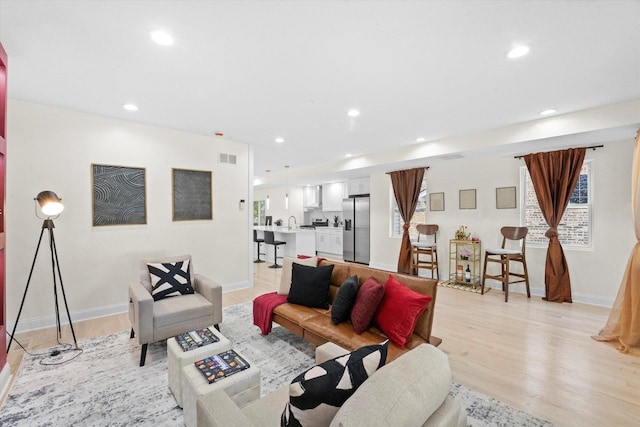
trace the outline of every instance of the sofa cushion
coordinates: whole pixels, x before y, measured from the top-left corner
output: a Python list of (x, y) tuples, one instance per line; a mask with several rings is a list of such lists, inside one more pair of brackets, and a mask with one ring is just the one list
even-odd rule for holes
[(382, 300), (374, 317), (374, 323), (388, 336), (390, 340), (400, 348), (404, 348), (413, 333), (418, 317), (432, 300), (432, 295), (424, 295), (416, 292), (401, 283), (394, 276), (390, 275), (385, 285), (385, 291)]
[(441, 406), (449, 392), (451, 381), (451, 374), (447, 357), (442, 351), (428, 344), (424, 344), (409, 351), (379, 370), (372, 376), (344, 403), (331, 422), (330, 426), (421, 426)]
[(283, 257), (283, 263), (281, 271), (281, 278), (279, 288), (276, 294), (283, 295), (288, 295), (290, 290), (292, 277), (292, 265), (294, 262), (303, 265), (311, 266), (313, 267), (317, 266), (317, 257), (303, 258), (299, 258)]
[(367, 330), (384, 295), (384, 288), (374, 277), (369, 277), (360, 287), (356, 296), (355, 302), (351, 311), (351, 322), (356, 333), (360, 334)]
[(341, 405), (377, 370), (385, 365), (388, 340), (381, 344), (362, 347), (348, 354), (329, 360), (311, 368), (294, 379), (289, 388), (290, 399), (282, 415), (281, 426), (327, 426), (331, 421)]
[[(340, 346), (351, 351), (363, 346), (381, 342), (386, 340), (387, 338), (383, 333), (376, 328), (372, 327), (357, 335), (349, 321), (334, 325), (330, 315), (318, 316), (307, 319), (304, 323), (304, 328), (307, 332), (323, 338)], [(392, 347), (396, 346), (390, 343), (387, 355), (388, 362)]]
[(194, 294), (194, 290), (191, 279), (189, 267), (190, 263), (189, 258), (181, 261), (162, 263), (148, 263), (147, 266), (149, 272), (152, 289), (151, 293), (155, 301), (170, 297), (190, 294)]
[(358, 280), (357, 276), (351, 276), (341, 285), (331, 307), (331, 316), (332, 322), (336, 325), (345, 321), (349, 320), (351, 311), (358, 291)]
[(327, 309), (329, 308), (329, 288), (333, 265), (318, 267), (312, 267), (299, 264), (293, 262), (292, 269), (292, 279), (291, 288), (287, 300), (288, 302), (305, 306)]

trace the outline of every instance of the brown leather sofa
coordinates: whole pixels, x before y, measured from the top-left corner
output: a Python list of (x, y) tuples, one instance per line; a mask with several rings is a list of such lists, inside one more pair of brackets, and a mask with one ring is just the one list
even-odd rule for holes
[[(366, 331), (360, 335), (356, 334), (350, 322), (334, 325), (331, 320), (331, 310), (312, 308), (289, 303), (285, 303), (275, 308), (272, 316), (272, 320), (316, 345), (321, 345), (327, 342), (332, 342), (348, 350), (354, 350), (362, 346), (379, 343), (387, 339), (383, 332), (373, 325)], [(439, 345), (442, 340), (431, 335), (437, 289), (437, 280), (401, 274), (392, 273), (362, 265), (331, 260), (322, 260), (318, 266), (334, 264), (331, 280), (330, 293), (330, 303), (334, 299), (341, 284), (350, 276), (357, 275), (360, 284), (372, 276), (380, 283), (384, 285), (391, 273), (400, 282), (415, 291), (427, 295), (431, 295), (433, 299), (418, 319), (412, 337), (403, 350), (391, 343), (389, 345), (387, 362), (393, 360), (402, 354), (424, 343), (429, 343), (435, 346)]]

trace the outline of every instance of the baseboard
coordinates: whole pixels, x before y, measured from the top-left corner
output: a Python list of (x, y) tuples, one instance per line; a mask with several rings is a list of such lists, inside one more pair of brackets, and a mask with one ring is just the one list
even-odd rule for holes
[[(586, 294), (582, 294), (573, 292), (572, 297), (573, 302), (606, 307), (612, 307), (614, 303), (615, 298), (596, 296)], [(397, 266), (387, 264), (371, 262), (370, 267), (382, 270), (393, 272), (397, 271)], [(535, 287), (531, 286), (530, 291), (532, 296), (541, 297), (541, 298), (545, 296), (545, 291), (544, 287)], [(524, 284), (517, 284), (515, 285), (510, 285), (509, 293), (513, 292), (525, 294), (526, 293)], [(484, 287), (490, 287), (497, 290), (502, 291), (501, 285), (499, 283), (491, 286), (487, 283)], [(423, 276), (429, 278), (429, 275)]]
[[(577, 303), (606, 307), (613, 307), (614, 299), (607, 297), (602, 297), (572, 292), (572, 302)], [(539, 297), (541, 298), (545, 296), (545, 289), (540, 287), (530, 287), (531, 296)], [(509, 293), (513, 292), (522, 294), (526, 293), (524, 284), (517, 284), (515, 285), (510, 285)], [(502, 292), (501, 284), (497, 284), (490, 287), (500, 292)]]
[[(118, 314), (124, 313), (128, 311), (128, 303), (122, 303), (114, 305), (104, 306), (83, 310), (71, 311), (71, 318), (74, 323), (76, 322), (98, 318)], [(49, 315), (40, 317), (28, 319), (20, 319), (16, 333), (26, 332), (55, 326), (55, 315)], [(227, 292), (249, 288), (250, 286), (248, 280), (235, 283), (223, 285), (223, 292)], [(65, 312), (61, 310), (60, 317), (61, 324), (69, 324)], [(12, 332), (14, 324), (7, 322), (7, 330)]]
[[(74, 323), (81, 321), (118, 314), (129, 311), (127, 302), (113, 305), (97, 307), (83, 310), (70, 311), (71, 318)], [(50, 315), (28, 319), (20, 319), (16, 333), (26, 332), (55, 326), (55, 315)], [(62, 310), (60, 313), (60, 320), (61, 324), (68, 324), (68, 320), (66, 315), (66, 311)], [(13, 331), (14, 324), (7, 322), (7, 331)]]
[(0, 373), (0, 404), (3, 403), (6, 394), (9, 390), (10, 385), (12, 380), (11, 369), (9, 363), (5, 363), (4, 367)]
[(247, 281), (241, 281), (235, 283), (227, 284), (223, 285), (223, 293), (245, 289), (247, 289), (251, 287), (250, 283)]
[(385, 264), (380, 263), (370, 262), (369, 267), (374, 268), (381, 270), (392, 272), (397, 272), (397, 265), (393, 265)]

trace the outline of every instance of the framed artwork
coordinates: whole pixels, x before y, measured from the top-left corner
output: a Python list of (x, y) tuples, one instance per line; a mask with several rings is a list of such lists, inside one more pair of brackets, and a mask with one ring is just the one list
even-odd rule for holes
[(146, 224), (146, 168), (106, 165), (92, 164), (93, 218), (93, 226)]
[(178, 169), (172, 168), (172, 175), (173, 199), (173, 221), (206, 220), (212, 220), (212, 171), (205, 171)]
[(443, 211), (445, 210), (444, 199), (444, 195), (443, 191), (438, 193), (430, 193), (429, 195), (430, 207), (430, 211)]
[(476, 209), (476, 189), (466, 189), (464, 190), (459, 190), (459, 209)]
[(516, 188), (515, 186), (513, 187), (502, 187), (496, 188), (496, 209), (514, 209), (517, 207)]

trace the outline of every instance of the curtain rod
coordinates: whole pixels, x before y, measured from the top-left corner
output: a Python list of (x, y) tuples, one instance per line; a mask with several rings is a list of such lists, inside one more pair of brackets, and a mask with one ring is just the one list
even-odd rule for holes
[[(573, 147), (576, 148), (580, 148), (591, 149), (595, 151), (598, 148), (602, 148), (605, 146), (603, 145), (592, 145), (594, 146), (578, 147)], [(514, 156), (514, 159), (520, 159), (524, 157), (526, 155), (517, 155), (519, 156)]]
[[(405, 170), (398, 170), (396, 171), (386, 172), (386, 174), (390, 174), (394, 172), (400, 172)], [(420, 169), (420, 167), (417, 168), (405, 169), (406, 170)], [(427, 166), (425, 166), (424, 169), (427, 170), (430, 168)]]

